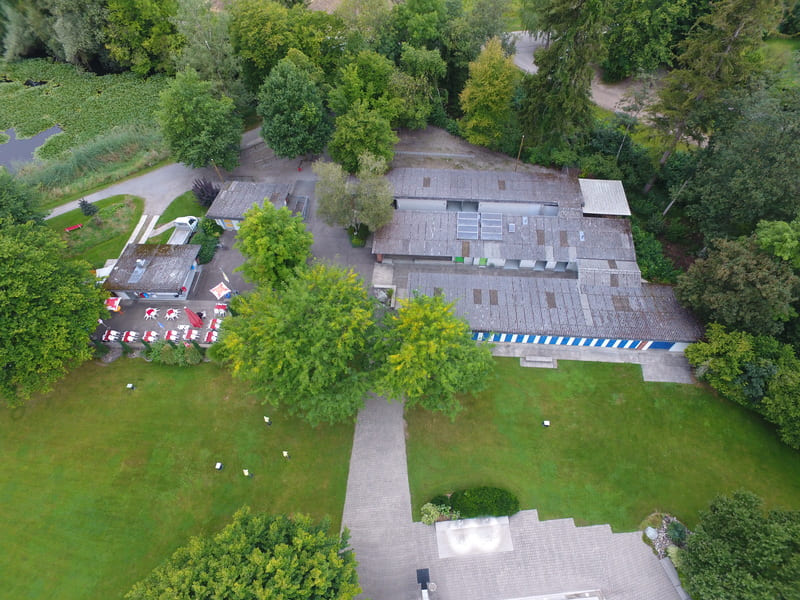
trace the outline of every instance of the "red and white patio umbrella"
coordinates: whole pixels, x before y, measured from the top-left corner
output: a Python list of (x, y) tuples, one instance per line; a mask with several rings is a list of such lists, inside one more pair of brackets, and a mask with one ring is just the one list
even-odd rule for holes
[(112, 297), (105, 300), (105, 306), (109, 311), (118, 312), (121, 310), (121, 298), (117, 297)]
[(224, 282), (220, 282), (220, 283), (211, 289), (210, 291), (218, 300), (230, 293), (231, 289), (226, 286)]

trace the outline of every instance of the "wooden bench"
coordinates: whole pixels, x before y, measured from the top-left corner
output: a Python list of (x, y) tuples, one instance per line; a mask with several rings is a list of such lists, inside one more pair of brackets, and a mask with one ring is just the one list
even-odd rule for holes
[(77, 225), (70, 226), (65, 228), (64, 231), (67, 232), (71, 232), (82, 228), (84, 226), (81, 224), (75, 224)]

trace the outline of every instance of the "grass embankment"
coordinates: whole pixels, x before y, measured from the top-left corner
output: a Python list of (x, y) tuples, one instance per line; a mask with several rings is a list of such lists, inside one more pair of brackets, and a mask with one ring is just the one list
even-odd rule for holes
[[(60, 233), (68, 246), (68, 253), (73, 256), (79, 256), (85, 259), (95, 268), (102, 267), (107, 259), (118, 257), (143, 213), (144, 199), (129, 195), (110, 196), (93, 204), (100, 209), (95, 215), (87, 217), (78, 209), (47, 220), (46, 224)], [(68, 233), (64, 231), (65, 227), (83, 223), (83, 228)]]
[[(698, 514), (716, 494), (746, 488), (765, 498), (766, 504), (800, 510), (800, 454), (781, 443), (772, 428), (753, 413), (718, 398), (701, 386), (643, 383), (638, 365), (560, 362), (557, 370), (520, 368), (517, 359), (497, 359), (497, 379), (476, 399), (464, 399), (465, 409), (452, 425), (448, 419), (418, 410), (410, 411), (408, 453), (410, 482), (414, 511), (436, 494), (481, 485), (503, 487), (518, 495), (523, 508), (537, 508), (541, 519), (572, 517), (580, 524), (610, 523), (616, 531), (633, 530), (652, 511), (672, 512), (690, 526), (696, 525)], [(545, 418), (553, 423), (549, 429), (540, 425)]]
[[(329, 515), (337, 532), (343, 506), (353, 426), (315, 428), (264, 407), (224, 370), (210, 364), (189, 368), (156, 366), (137, 359), (121, 359), (105, 367), (91, 362), (68, 375), (53, 393), (35, 399), (19, 410), (0, 409), (0, 464), (4, 464), (0, 487), (0, 537), (3, 541), (0, 568), (4, 580), (3, 597), (33, 600), (46, 598), (106, 600), (119, 597), (193, 535), (214, 532), (226, 524), (235, 510), (246, 503), (256, 510), (277, 513), (307, 512), (316, 518)], [(247, 480), (240, 469), (248, 467), (255, 477)], [(273, 426), (265, 427), (262, 415), (272, 416)], [(283, 449), (291, 451), (290, 462), (280, 456)], [(222, 472), (214, 469), (216, 460), (225, 463)], [(133, 393), (124, 387), (130, 381), (137, 385)]]
[[(202, 219), (208, 209), (197, 203), (195, 195), (191, 191), (187, 191), (173, 200), (157, 221), (156, 227), (166, 224), (178, 217), (189, 216), (195, 216)], [(170, 228), (156, 236), (149, 238), (146, 242), (155, 244), (162, 243), (166, 243), (171, 235), (173, 230)]]
[[(0, 74), (12, 82), (0, 85), (0, 131), (14, 127), (18, 137), (30, 137), (57, 124), (64, 132), (51, 137), (36, 152), (36, 156), (47, 161), (44, 165), (24, 168), (21, 172), (24, 178), (45, 191), (50, 207), (57, 205), (74, 194), (111, 182), (163, 160), (167, 154), (154, 122), (153, 114), (160, 92), (168, 81), (163, 75), (142, 79), (130, 73), (114, 74), (100, 76), (77, 70), (71, 65), (56, 63), (43, 59), (28, 59), (9, 63), (0, 63)], [(47, 82), (39, 86), (24, 86), (26, 80)]]

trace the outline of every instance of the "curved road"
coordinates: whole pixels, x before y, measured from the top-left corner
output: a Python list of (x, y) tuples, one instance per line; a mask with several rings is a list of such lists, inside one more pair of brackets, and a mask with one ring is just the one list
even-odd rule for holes
[[(214, 180), (218, 179), (212, 168), (194, 169), (180, 163), (173, 163), (139, 176), (131, 178), (85, 196), (86, 201), (93, 202), (119, 194), (129, 194), (139, 196), (145, 199), (143, 215), (161, 215), (169, 204), (179, 195), (191, 189), (193, 180), (197, 178), (204, 177)], [(258, 128), (245, 132), (242, 137), (241, 149), (246, 149), (261, 142)], [(54, 208), (47, 218), (51, 218), (66, 213), (79, 207), (79, 201), (75, 200)]]

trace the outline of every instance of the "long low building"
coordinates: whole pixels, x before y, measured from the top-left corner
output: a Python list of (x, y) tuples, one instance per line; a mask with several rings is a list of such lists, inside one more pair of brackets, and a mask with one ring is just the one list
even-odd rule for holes
[(412, 169), (396, 169), (387, 175), (393, 185), (397, 210), (391, 223), (374, 234), (372, 250), (378, 262), (394, 265), (400, 275), (398, 288), (442, 295), (455, 302), (457, 312), (468, 320), (477, 338), (511, 342), (583, 345), (621, 348), (657, 348), (678, 350), (701, 336), (701, 329), (688, 312), (677, 303), (670, 287), (653, 285), (642, 281), (631, 233), (628, 204), (620, 181), (577, 179), (558, 172), (526, 173)]

